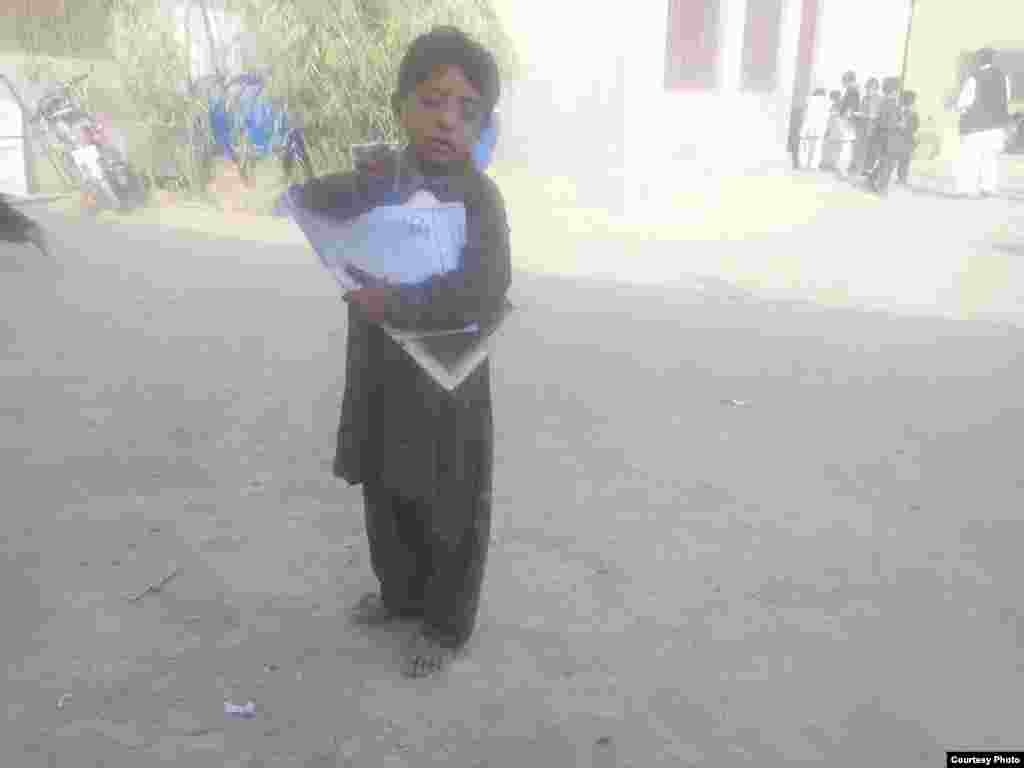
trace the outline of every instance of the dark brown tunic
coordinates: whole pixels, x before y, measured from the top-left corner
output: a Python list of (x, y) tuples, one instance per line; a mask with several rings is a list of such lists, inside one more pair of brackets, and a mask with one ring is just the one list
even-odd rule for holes
[[(473, 626), (489, 530), (493, 435), (489, 364), (485, 361), (451, 394), (439, 386), (379, 327), (367, 321), (358, 308), (350, 305), (345, 387), (333, 474), (353, 485), (363, 483), (372, 560), (387, 603), (390, 592), (395, 608), (405, 610), (404, 602), (426, 602), (426, 621), (457, 644), (463, 643)], [(426, 286), (402, 288), (390, 309), (389, 322), (404, 328), (451, 328), (485, 320), (501, 307), (511, 279), (509, 231), (505, 209), (499, 190), (490, 178), (469, 167), (456, 176), (430, 180), (412, 172), (401, 175), (396, 189), (392, 180), (345, 174), (323, 177), (303, 186), (296, 197), (302, 207), (340, 221), (360, 215), (377, 205), (405, 202), (418, 188), (429, 188), (441, 202), (463, 202), (467, 213), (467, 240), (459, 270), (431, 280)], [(411, 573), (422, 583), (426, 571), (434, 574), (433, 585), (423, 596), (423, 584), (408, 586)], [(410, 525), (419, 532), (411, 561), (406, 555)]]

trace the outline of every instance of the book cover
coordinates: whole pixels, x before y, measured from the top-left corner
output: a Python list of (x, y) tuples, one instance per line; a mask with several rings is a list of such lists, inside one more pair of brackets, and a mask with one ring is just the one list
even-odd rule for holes
[[(346, 293), (362, 286), (344, 270), (347, 264), (353, 264), (364, 271), (394, 282), (413, 283), (458, 267), (458, 256), (465, 241), (465, 210), (463, 206), (440, 206), (415, 197), (416, 206), (382, 206), (353, 221), (341, 223), (331, 221), (299, 206), (287, 192), (278, 208), (280, 214), (290, 216), (300, 228), (324, 267)], [(435, 331), (400, 330), (385, 324), (381, 326), (426, 373), (445, 390), (454, 391), (489, 355), (493, 344), (506, 319), (515, 308), (507, 299), (501, 310), (488, 321), (453, 330)], [(416, 217), (415, 226), (410, 226), (410, 215)], [(403, 249), (401, 241), (414, 243)], [(365, 269), (375, 265), (377, 270)]]
[(452, 392), (488, 357), (500, 332), (504, 328), (508, 316), (518, 308), (506, 299), (500, 311), (485, 322), (457, 331), (417, 331), (397, 330), (385, 324), (381, 326), (429, 376), (445, 390)]

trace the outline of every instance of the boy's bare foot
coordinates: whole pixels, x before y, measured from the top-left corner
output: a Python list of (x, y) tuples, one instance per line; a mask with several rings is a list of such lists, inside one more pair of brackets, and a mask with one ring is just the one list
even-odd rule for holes
[(386, 606), (380, 596), (371, 592), (362, 596), (351, 611), (350, 616), (353, 623), (364, 626), (380, 626), (396, 620), (400, 618)]
[(422, 633), (417, 633), (407, 650), (402, 665), (402, 673), (405, 677), (416, 678), (423, 678), (440, 672), (455, 656), (455, 650), (444, 646), (436, 640)]

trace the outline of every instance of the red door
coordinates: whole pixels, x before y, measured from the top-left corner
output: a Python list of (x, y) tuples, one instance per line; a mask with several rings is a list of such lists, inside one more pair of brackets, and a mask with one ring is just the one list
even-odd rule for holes
[(819, 6), (820, 0), (803, 0), (802, 7), (802, 13), (794, 87), (794, 103), (799, 105), (804, 103), (809, 95), (811, 76), (813, 67)]
[(668, 0), (668, 37), (666, 43), (666, 56), (665, 87), (670, 90), (708, 90), (716, 88), (720, 45), (721, 0)]

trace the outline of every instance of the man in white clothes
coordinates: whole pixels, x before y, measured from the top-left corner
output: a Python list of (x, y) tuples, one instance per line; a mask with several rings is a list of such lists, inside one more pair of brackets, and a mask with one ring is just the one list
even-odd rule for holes
[(957, 109), (960, 114), (960, 127), (961, 145), (956, 178), (958, 195), (972, 198), (993, 196), (998, 192), (999, 172), (999, 156), (1005, 150), (1007, 126), (1010, 120), (1009, 105), (1011, 98), (1011, 84), (1006, 74), (994, 64), (995, 52), (988, 47), (977, 52), (974, 72), (965, 82), (958, 99)]

